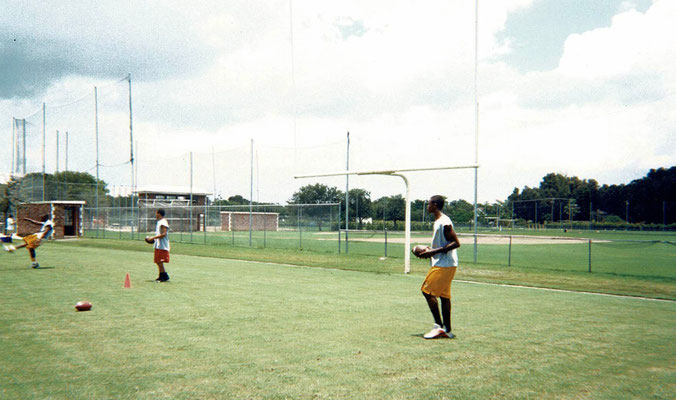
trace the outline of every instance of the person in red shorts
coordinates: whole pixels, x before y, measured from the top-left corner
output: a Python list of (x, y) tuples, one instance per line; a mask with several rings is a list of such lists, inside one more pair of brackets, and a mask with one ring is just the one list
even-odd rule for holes
[(158, 209), (156, 212), (156, 218), (157, 220), (155, 236), (146, 237), (146, 242), (154, 244), (154, 261), (158, 267), (159, 275), (155, 282), (168, 282), (170, 279), (165, 269), (164, 264), (169, 263), (170, 259), (169, 225), (167, 220), (165, 217), (165, 209)]

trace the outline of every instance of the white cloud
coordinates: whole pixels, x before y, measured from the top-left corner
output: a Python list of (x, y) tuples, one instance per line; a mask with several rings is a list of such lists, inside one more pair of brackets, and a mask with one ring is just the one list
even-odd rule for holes
[[(297, 187), (310, 182), (293, 180), (293, 173), (337, 170), (345, 167), (345, 132), (351, 131), (351, 167), (362, 169), (469, 164), (474, 162), (474, 5), (470, 2), (431, 2), (293, 1), (295, 94), (292, 90), (289, 2), (203, 2), (187, 8), (178, 2), (164, 3), (160, 9), (147, 3), (105, 3), (92, 12), (82, 3), (69, 15), (20, 3), (36, 19), (52, 11), (55, 24), (73, 24), (73, 16), (94, 15), (91, 26), (60, 34), (50, 25), (38, 27), (35, 36), (74, 43), (81, 61), (98, 57), (93, 49), (103, 44), (102, 54), (111, 56), (94, 62), (93, 70), (110, 61), (124, 67), (124, 54), (136, 54), (140, 71), (158, 71), (152, 80), (133, 72), (135, 135), (140, 144), (140, 180), (150, 185), (159, 173), (146, 164), (162, 154), (170, 166), (168, 176), (185, 186), (188, 172), (186, 155), (192, 150), (198, 159), (199, 187), (214, 186), (212, 165), (216, 164), (216, 184), (223, 195), (249, 194), (249, 140), (253, 138), (259, 152), (260, 199), (266, 201), (285, 201)], [(509, 45), (495, 39), (511, 13), (532, 4), (532, 0), (480, 3), (479, 39), (480, 139), (480, 200), (504, 199), (515, 187), (536, 186), (544, 175), (552, 171), (599, 179), (626, 179), (628, 170), (635, 169), (636, 178), (651, 168), (674, 163), (673, 129), (676, 125), (675, 99), (676, 44), (670, 23), (676, 19), (674, 2), (659, 0), (644, 14), (628, 6), (614, 18), (611, 26), (569, 37), (558, 69), (523, 75), (494, 56), (510, 51)], [(427, 197), (440, 187), (453, 198), (473, 199), (472, 171), (414, 175), (413, 197)], [(66, 76), (56, 80), (46, 93), (48, 104), (67, 100), (65, 93), (88, 92), (102, 80), (86, 76)], [(376, 196), (402, 192), (403, 186), (395, 178), (353, 178), (352, 185), (362, 184)], [(191, 70), (166, 60), (192, 53), (199, 68)], [(1, 101), (0, 112), (10, 115), (25, 103)], [(210, 55), (201, 59), (190, 47), (209, 50)], [(321, 180), (343, 188), (344, 178)], [(119, 51), (105, 43), (121, 43), (126, 51)], [(355, 34), (345, 35), (346, 26), (354, 27)], [(139, 54), (150, 50), (147, 60)], [(117, 184), (128, 182), (124, 175)], [(27, 33), (30, 27), (16, 27)], [(211, 147), (218, 155), (212, 160)]]
[(628, 74), (640, 74), (646, 72), (658, 72), (673, 80), (675, 75), (673, 66), (669, 61), (676, 59), (676, 43), (673, 24), (676, 19), (676, 5), (671, 1), (659, 0), (654, 2), (653, 6), (644, 14), (632, 9), (615, 16), (610, 27), (601, 28), (580, 34), (571, 35), (565, 43), (564, 52), (558, 70), (562, 75), (590, 80), (620, 78), (624, 77)]

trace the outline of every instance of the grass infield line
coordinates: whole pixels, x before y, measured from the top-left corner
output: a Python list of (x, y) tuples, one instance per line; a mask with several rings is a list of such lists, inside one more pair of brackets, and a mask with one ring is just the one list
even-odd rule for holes
[[(530, 286), (511, 284), (505, 284), (465, 280), (453, 280), (456, 282), (472, 284), (529, 289), (566, 293), (575, 293), (610, 297), (627, 299), (646, 300), (661, 302), (674, 303), (676, 300), (652, 298), (639, 296), (623, 295), (602, 293), (586, 291), (580, 291), (534, 286)], [(345, 271), (339, 268), (318, 267), (305, 265), (290, 264), (265, 261), (245, 260), (230, 258), (226, 258), (206, 256), (190, 255), (193, 257), (225, 260), (237, 262), (260, 264), (276, 265), (288, 267), (327, 270)], [(400, 276), (412, 278), (421, 278), (417, 275), (405, 274), (388, 274), (391, 276)], [(365, 271), (353, 271), (356, 272), (369, 273), (378, 275), (380, 273)]]
[(463, 280), (454, 280), (454, 282), (459, 282), (473, 284), (497, 286), (529, 289), (568, 293), (575, 293), (593, 295), (628, 299), (645, 300), (672, 303), (676, 302), (676, 300), (652, 298), (647, 297), (626, 295), (612, 294), (584, 291), (580, 291), (561, 289), (543, 287), (508, 284), (500, 284), (496, 283), (475, 281)]

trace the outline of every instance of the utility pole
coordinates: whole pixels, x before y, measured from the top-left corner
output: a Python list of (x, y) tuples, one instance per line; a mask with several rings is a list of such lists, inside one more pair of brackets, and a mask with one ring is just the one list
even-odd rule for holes
[(68, 155), (69, 137), (69, 133), (70, 132), (66, 131), (65, 144), (65, 171), (68, 171)]
[(45, 194), (45, 184), (46, 162), (46, 105), (47, 104), (43, 103), (43, 125), (42, 158), (42, 201), (46, 201)]
[(479, 141), (478, 137), (479, 133), (479, 111), (478, 88), (478, 0), (475, 0), (475, 18), (474, 69), (474, 83), (475, 117), (475, 164), (477, 167), (474, 168), (474, 219), (474, 263), (477, 263), (478, 257), (478, 243), (477, 239), (478, 229), (478, 208), (477, 204), (478, 200), (478, 148)]
[(56, 172), (58, 175), (59, 171), (59, 130), (56, 130)]
[(629, 209), (629, 202), (627, 199), (626, 204), (626, 212), (625, 210), (626, 220), (625, 218), (627, 225), (629, 222), (629, 213), (628, 215)]
[[(130, 148), (130, 186), (131, 184), (130, 197), (132, 202), (131, 215), (131, 220), (134, 221), (134, 211), (133, 202), (136, 182), (135, 181), (135, 160), (134, 151), (133, 128), (132, 105), (132, 93), (131, 76), (131, 72), (128, 75), (128, 93), (129, 115)], [(131, 237), (133, 238), (134, 231), (132, 223), (131, 228)]]
[(249, 246), (252, 247), (252, 228), (253, 223), (252, 214), (253, 210), (252, 206), (253, 192), (253, 172), (254, 150), (254, 142), (251, 138), (251, 145), (250, 158), (251, 156), (250, 165), (250, 185), (249, 218)]
[[(95, 132), (96, 154), (96, 182), (95, 189), (96, 187), (95, 200), (97, 225), (98, 226), (99, 221), (99, 140), (98, 117), (98, 97), (97, 87), (94, 87), (95, 113)], [(97, 229), (97, 238), (98, 236), (98, 227)]]
[[(349, 175), (346, 175), (346, 184), (345, 201), (346, 205), (345, 212), (345, 253), (348, 254), (348, 244), (349, 222)], [(349, 130), (347, 133), (347, 143), (346, 166), (346, 171), (349, 171), (349, 146), (350, 148)]]

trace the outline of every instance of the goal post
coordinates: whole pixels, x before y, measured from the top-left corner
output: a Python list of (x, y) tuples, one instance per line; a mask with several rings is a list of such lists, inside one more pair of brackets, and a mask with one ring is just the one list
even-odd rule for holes
[[(457, 166), (429, 167), (402, 169), (380, 170), (350, 171), (335, 172), (329, 173), (309, 174), (297, 175), (293, 178), (299, 179), (348, 175), (373, 175), (396, 176), (401, 178), (404, 182), (406, 190), (405, 197), (405, 237), (404, 260), (404, 270), (405, 274), (410, 273), (411, 222), (411, 210), (410, 187), (408, 177), (403, 173), (410, 172), (428, 171), (437, 170), (468, 169), (475, 169), (475, 172), (479, 167), (478, 163), (473, 165)], [(474, 237), (475, 247), (477, 238), (475, 233)], [(476, 215), (476, 198), (474, 210)]]

